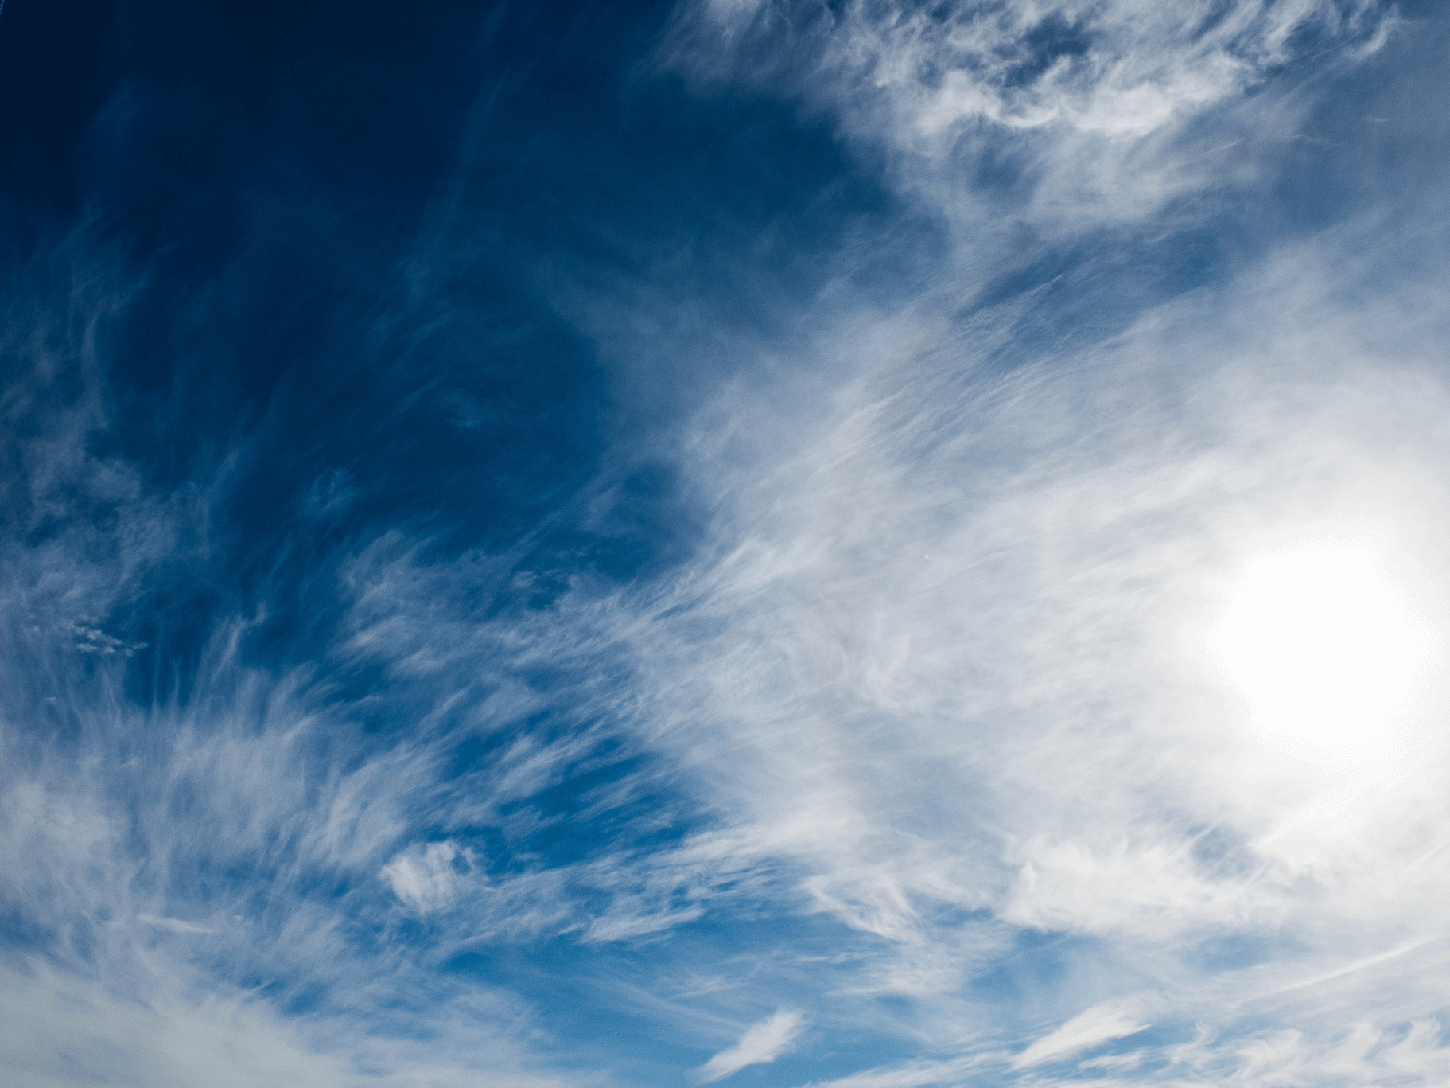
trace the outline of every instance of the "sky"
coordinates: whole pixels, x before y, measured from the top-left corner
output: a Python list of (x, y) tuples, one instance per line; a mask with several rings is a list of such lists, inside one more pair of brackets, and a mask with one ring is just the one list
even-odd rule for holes
[(1440, 1088), (1450, 1081), (1450, 463), (1450, 8), (1433, 0), (661, 0), (636, 3), (182, 3), (177, 0), (5, 0), (0, 33), (0, 1083), (37, 1088), (699, 1088), (1051, 1088), (1055, 1085)]

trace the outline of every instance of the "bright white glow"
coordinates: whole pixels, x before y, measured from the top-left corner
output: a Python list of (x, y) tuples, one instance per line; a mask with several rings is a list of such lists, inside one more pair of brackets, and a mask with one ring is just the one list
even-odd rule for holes
[(1212, 647), (1230, 682), (1247, 700), (1254, 739), (1285, 756), (1322, 767), (1360, 763), (1365, 755), (1390, 744), (1393, 727), (1431, 663), (1435, 639), (1430, 626), (1418, 612), (1410, 592), (1371, 551), (1350, 546), (1320, 545), (1263, 555), (1249, 563), (1234, 586), (1223, 618), (1211, 633)]

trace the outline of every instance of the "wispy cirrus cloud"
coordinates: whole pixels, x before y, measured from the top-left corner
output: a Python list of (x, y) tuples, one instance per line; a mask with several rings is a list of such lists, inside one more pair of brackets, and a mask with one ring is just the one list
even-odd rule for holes
[(750, 1066), (772, 1062), (786, 1052), (804, 1027), (803, 1018), (798, 1011), (782, 1010), (748, 1028), (735, 1045), (715, 1055), (695, 1072), (695, 1080), (699, 1083), (714, 1083)]
[(966, 3), (939, 5), (858, 2), (831, 8), (813, 4), (700, 2), (682, 6), (667, 58), (699, 78), (784, 88), (836, 119), (851, 137), (901, 157), (894, 177), (914, 196), (947, 211), (978, 245), (989, 235), (992, 213), (1055, 234), (1137, 221), (1206, 191), (1251, 184), (1264, 168), (1266, 147), (1293, 138), (1305, 104), (1285, 89), (1245, 101), (1306, 51), (1320, 63), (1357, 63), (1380, 48), (1397, 23), (1395, 9), (1369, 0), (1318, 0), (1302, 3), (1107, 0), (1090, 3)]
[(1113, 1040), (1137, 1034), (1152, 1026), (1142, 1020), (1141, 1011), (1130, 1002), (1110, 1002), (1087, 1009), (1047, 1035), (1035, 1041), (1012, 1060), (1012, 1068), (1019, 1069), (1059, 1060), (1085, 1049)]
[[(696, 772), (699, 790), (752, 850), (792, 861), (809, 902), (877, 944), (855, 982), (877, 994), (909, 995), (947, 1043), (972, 1005), (960, 996), (1005, 953), (995, 924), (1086, 938), (1085, 961), (1128, 959), (1167, 983), (1159, 1031), (1192, 1033), (1193, 1022), (1222, 1024), (1194, 1055), (1214, 1075), (1242, 1075), (1276, 1034), (1261, 1025), (1294, 1023), (1305, 1069), (1326, 1057), (1362, 1015), (1398, 1037), (1441, 1005), (1422, 975), (1399, 978), (1396, 1011), (1382, 1022), (1374, 978), (1348, 982), (1356, 1012), (1275, 1008), (1270, 986), (1252, 985), (1230, 1011), (1213, 997), (1246, 969), (1304, 974), (1438, 933), (1444, 808), (1430, 798), (1447, 757), (1433, 724), (1445, 697), (1439, 672), (1421, 675), (1423, 700), (1356, 756), (1357, 780), (1333, 760), (1285, 759), (1225, 682), (1209, 636), (1246, 561), (1277, 549), (1358, 539), (1425, 600), (1442, 600), (1448, 563), (1439, 541), (1450, 461), (1436, 422), (1446, 395), (1438, 370), (1443, 309), (1428, 294), (1434, 275), (1383, 278), (1408, 238), (1364, 221), (1276, 253), (1225, 289), (1167, 302), (1115, 337), (988, 379), (984, 360), (1010, 339), (1013, 310), (980, 316), (975, 341), (926, 354), (919, 312), (890, 334), (850, 334), (819, 349), (854, 380), (745, 446), (691, 435), (692, 468), (717, 497), (714, 550), (654, 601), (620, 596), (580, 612), (632, 647), (643, 735)], [(1050, 1000), (1111, 1011), (1122, 996), (1088, 984), (1063, 984)], [(1114, 1065), (1122, 1077), (1178, 1060), (1157, 1044)], [(952, 1078), (971, 1055), (880, 1076)], [(1244, 950), (1213, 969), (1195, 959), (1220, 942)], [(1067, 1035), (1022, 1054), (1067, 1057)], [(744, 405), (732, 388), (734, 411), (761, 423), (773, 412)], [(1104, 1041), (1133, 1017), (1103, 1015)], [(989, 1051), (1022, 1029), (1000, 1022)], [(701, 428), (731, 413), (713, 405)]]

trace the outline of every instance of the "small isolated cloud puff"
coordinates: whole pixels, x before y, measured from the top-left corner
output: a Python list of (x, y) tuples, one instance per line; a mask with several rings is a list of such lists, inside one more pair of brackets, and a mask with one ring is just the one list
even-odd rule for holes
[(454, 864), (456, 859), (470, 860), (468, 852), (459, 848), (451, 840), (430, 844), (421, 850), (415, 849), (397, 854), (380, 872), (380, 877), (388, 882), (398, 899), (407, 906), (421, 913), (445, 907), (452, 902), (457, 893), (460, 875)]
[(127, 642), (112, 636), (97, 628), (76, 624), (71, 627), (77, 638), (74, 647), (81, 652), (97, 654), (102, 656), (117, 655), (129, 658), (138, 651), (146, 648), (147, 644), (143, 642)]
[(788, 1050), (805, 1025), (799, 1011), (780, 1010), (770, 1017), (749, 1027), (736, 1045), (717, 1054), (696, 1071), (693, 1079), (697, 1083), (711, 1083), (729, 1076), (748, 1066), (772, 1062)]
[(1132, 1001), (1112, 1001), (1093, 1006), (1032, 1044), (1011, 1062), (1013, 1069), (1020, 1069), (1061, 1059), (1088, 1048), (1114, 1039), (1126, 1037), (1147, 1029), (1151, 1025), (1141, 1021), (1139, 1004)]

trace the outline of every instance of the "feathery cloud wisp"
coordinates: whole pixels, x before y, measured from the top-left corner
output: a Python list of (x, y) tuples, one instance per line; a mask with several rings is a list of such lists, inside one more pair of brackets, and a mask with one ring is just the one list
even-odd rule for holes
[(773, 1062), (790, 1048), (804, 1027), (803, 1017), (798, 1010), (780, 1010), (768, 1018), (750, 1026), (735, 1045), (715, 1055), (695, 1072), (695, 1079), (701, 1083), (711, 1083), (725, 1078), (749, 1066)]

